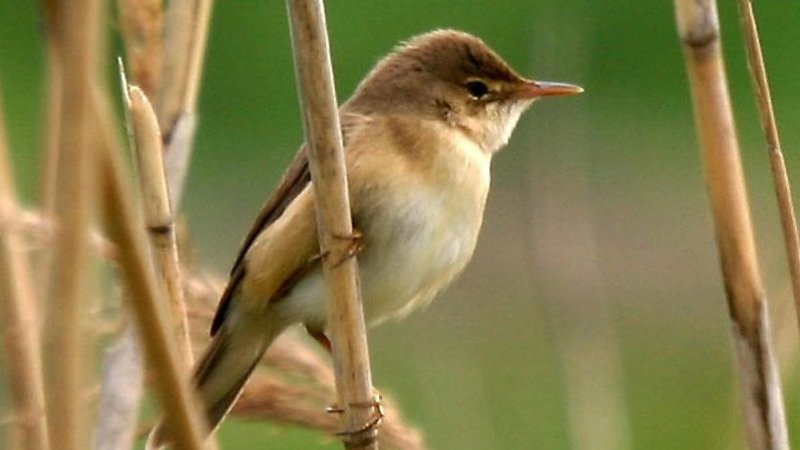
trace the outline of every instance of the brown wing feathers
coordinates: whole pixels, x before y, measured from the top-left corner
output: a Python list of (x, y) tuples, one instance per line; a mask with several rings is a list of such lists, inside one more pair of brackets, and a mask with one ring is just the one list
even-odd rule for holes
[[(239, 285), (246, 275), (244, 260), (251, 246), (261, 232), (277, 220), (289, 205), (311, 181), (307, 155), (307, 146), (304, 144), (295, 156), (274, 193), (262, 208), (253, 224), (244, 239), (233, 265), (228, 284), (222, 295), (210, 329), (211, 336), (215, 335), (223, 323)], [(343, 138), (346, 143), (346, 137), (349, 131), (359, 122), (360, 116), (342, 112), (341, 117)], [(309, 271), (311, 267), (304, 267), (298, 270), (299, 273), (292, 276), (281, 286), (280, 293), (284, 294), (289, 292), (293, 284)]]
[(305, 144), (298, 152), (278, 186), (276, 190), (263, 207), (247, 234), (242, 244), (232, 268), (229, 281), (222, 295), (209, 332), (213, 337), (221, 326), (225, 319), (227, 311), (238, 287), (246, 273), (244, 262), (245, 257), (250, 247), (260, 233), (277, 219), (294, 199), (310, 181), (310, 175), (306, 153)]

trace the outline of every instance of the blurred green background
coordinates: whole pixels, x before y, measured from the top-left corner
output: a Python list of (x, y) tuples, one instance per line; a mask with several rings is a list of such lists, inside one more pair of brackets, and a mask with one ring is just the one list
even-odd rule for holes
[[(377, 60), (401, 40), (438, 27), (458, 28), (479, 35), (521, 72), (534, 78), (574, 82), (587, 89), (583, 96), (541, 101), (522, 120), (508, 148), (496, 157), (486, 220), (475, 258), (462, 277), (427, 310), (370, 332), (375, 385), (398, 400), (408, 418), (422, 429), (432, 449), (744, 449), (724, 299), (701, 172), (682, 57), (676, 36), (671, 2), (559, 0), (519, 1), (401, 1), (389, 2), (328, 1), (328, 22), (339, 97), (343, 101)], [(283, 2), (218, 2), (215, 6), (200, 105), (200, 125), (184, 204), (200, 266), (222, 274), (228, 269), (242, 235), (303, 138)], [(755, 111), (733, 2), (722, 2), (720, 11), (731, 88), (738, 121), (764, 277), (768, 288), (793, 440), (797, 442), (800, 420), (796, 360), (797, 337), (766, 154)], [(43, 109), (43, 58), (35, 2), (0, 1), (0, 80), (17, 176), (26, 201), (36, 202)], [(800, 11), (786, 2), (757, 2), (757, 13), (790, 173), (797, 173), (800, 142), (800, 57)], [(339, 448), (337, 443), (318, 434), (254, 424), (229, 423), (222, 430), (224, 448), (255, 449)]]

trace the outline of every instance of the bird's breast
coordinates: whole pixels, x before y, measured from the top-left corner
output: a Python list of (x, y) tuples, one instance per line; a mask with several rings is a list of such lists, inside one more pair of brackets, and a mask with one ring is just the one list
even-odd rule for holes
[[(358, 257), (362, 297), (367, 323), (374, 324), (389, 318), (402, 316), (416, 308), (425, 305), (465, 267), (473, 254), (481, 225), (489, 183), (490, 156), (462, 134), (449, 128), (406, 127), (400, 139), (393, 139), (390, 124), (363, 129), (350, 138), (347, 150), (348, 178), (354, 227), (363, 233), (362, 250)], [(280, 303), (284, 315), (301, 320), (316, 329), (323, 329), (326, 319), (324, 284), (320, 270), (315, 270), (300, 281), (286, 300)]]
[(490, 157), (471, 141), (457, 133), (441, 147), (425, 153), (430, 156), (427, 161), (417, 161), (413, 164), (399, 164), (371, 183), (371, 187), (361, 192), (355, 223), (364, 233), (364, 250), (359, 258), (365, 311), (367, 320), (374, 323), (390, 317), (401, 316), (420, 306), (424, 306), (466, 266), (474, 251), (482, 220), (489, 183), (489, 169)]

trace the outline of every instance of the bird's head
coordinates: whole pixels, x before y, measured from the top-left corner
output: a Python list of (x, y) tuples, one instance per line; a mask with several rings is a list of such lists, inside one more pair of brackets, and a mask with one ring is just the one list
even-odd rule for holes
[(521, 76), (479, 38), (463, 32), (451, 30), (438, 30), (412, 38), (380, 62), (359, 86), (348, 107), (355, 111), (368, 114), (405, 114), (420, 115), (426, 119), (442, 120), (460, 129), (488, 152), (494, 152), (506, 144), (521, 114), (537, 99), (542, 97), (577, 94), (583, 91), (579, 86), (562, 83), (532, 81)]

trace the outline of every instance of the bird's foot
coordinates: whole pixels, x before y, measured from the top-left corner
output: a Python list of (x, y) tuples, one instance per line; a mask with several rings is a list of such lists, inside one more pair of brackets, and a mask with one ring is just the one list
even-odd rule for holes
[(353, 229), (351, 234), (347, 235), (342, 235), (334, 234), (332, 238), (348, 241), (349, 244), (344, 254), (339, 261), (335, 262), (334, 267), (337, 267), (349, 259), (354, 257), (360, 253), (363, 249), (363, 233), (357, 229)]
[[(367, 408), (372, 409), (372, 416), (361, 426), (355, 429), (343, 430), (334, 433), (338, 436), (354, 435), (370, 431), (379, 427), (385, 416), (382, 400), (382, 396), (376, 391), (371, 400), (364, 402), (360, 402), (350, 403), (349, 406), (355, 408)], [(340, 414), (344, 412), (343, 408), (334, 405), (326, 409), (326, 412)]]
[[(363, 233), (359, 230), (353, 229), (352, 233), (348, 235), (333, 234), (332, 237), (335, 239), (349, 241), (349, 245), (344, 254), (339, 260), (334, 263), (333, 267), (337, 267), (349, 259), (354, 257), (363, 250), (363, 245), (362, 241), (363, 237)], [(309, 261), (310, 263), (314, 263), (331, 255), (331, 250), (324, 250), (312, 257)]]

